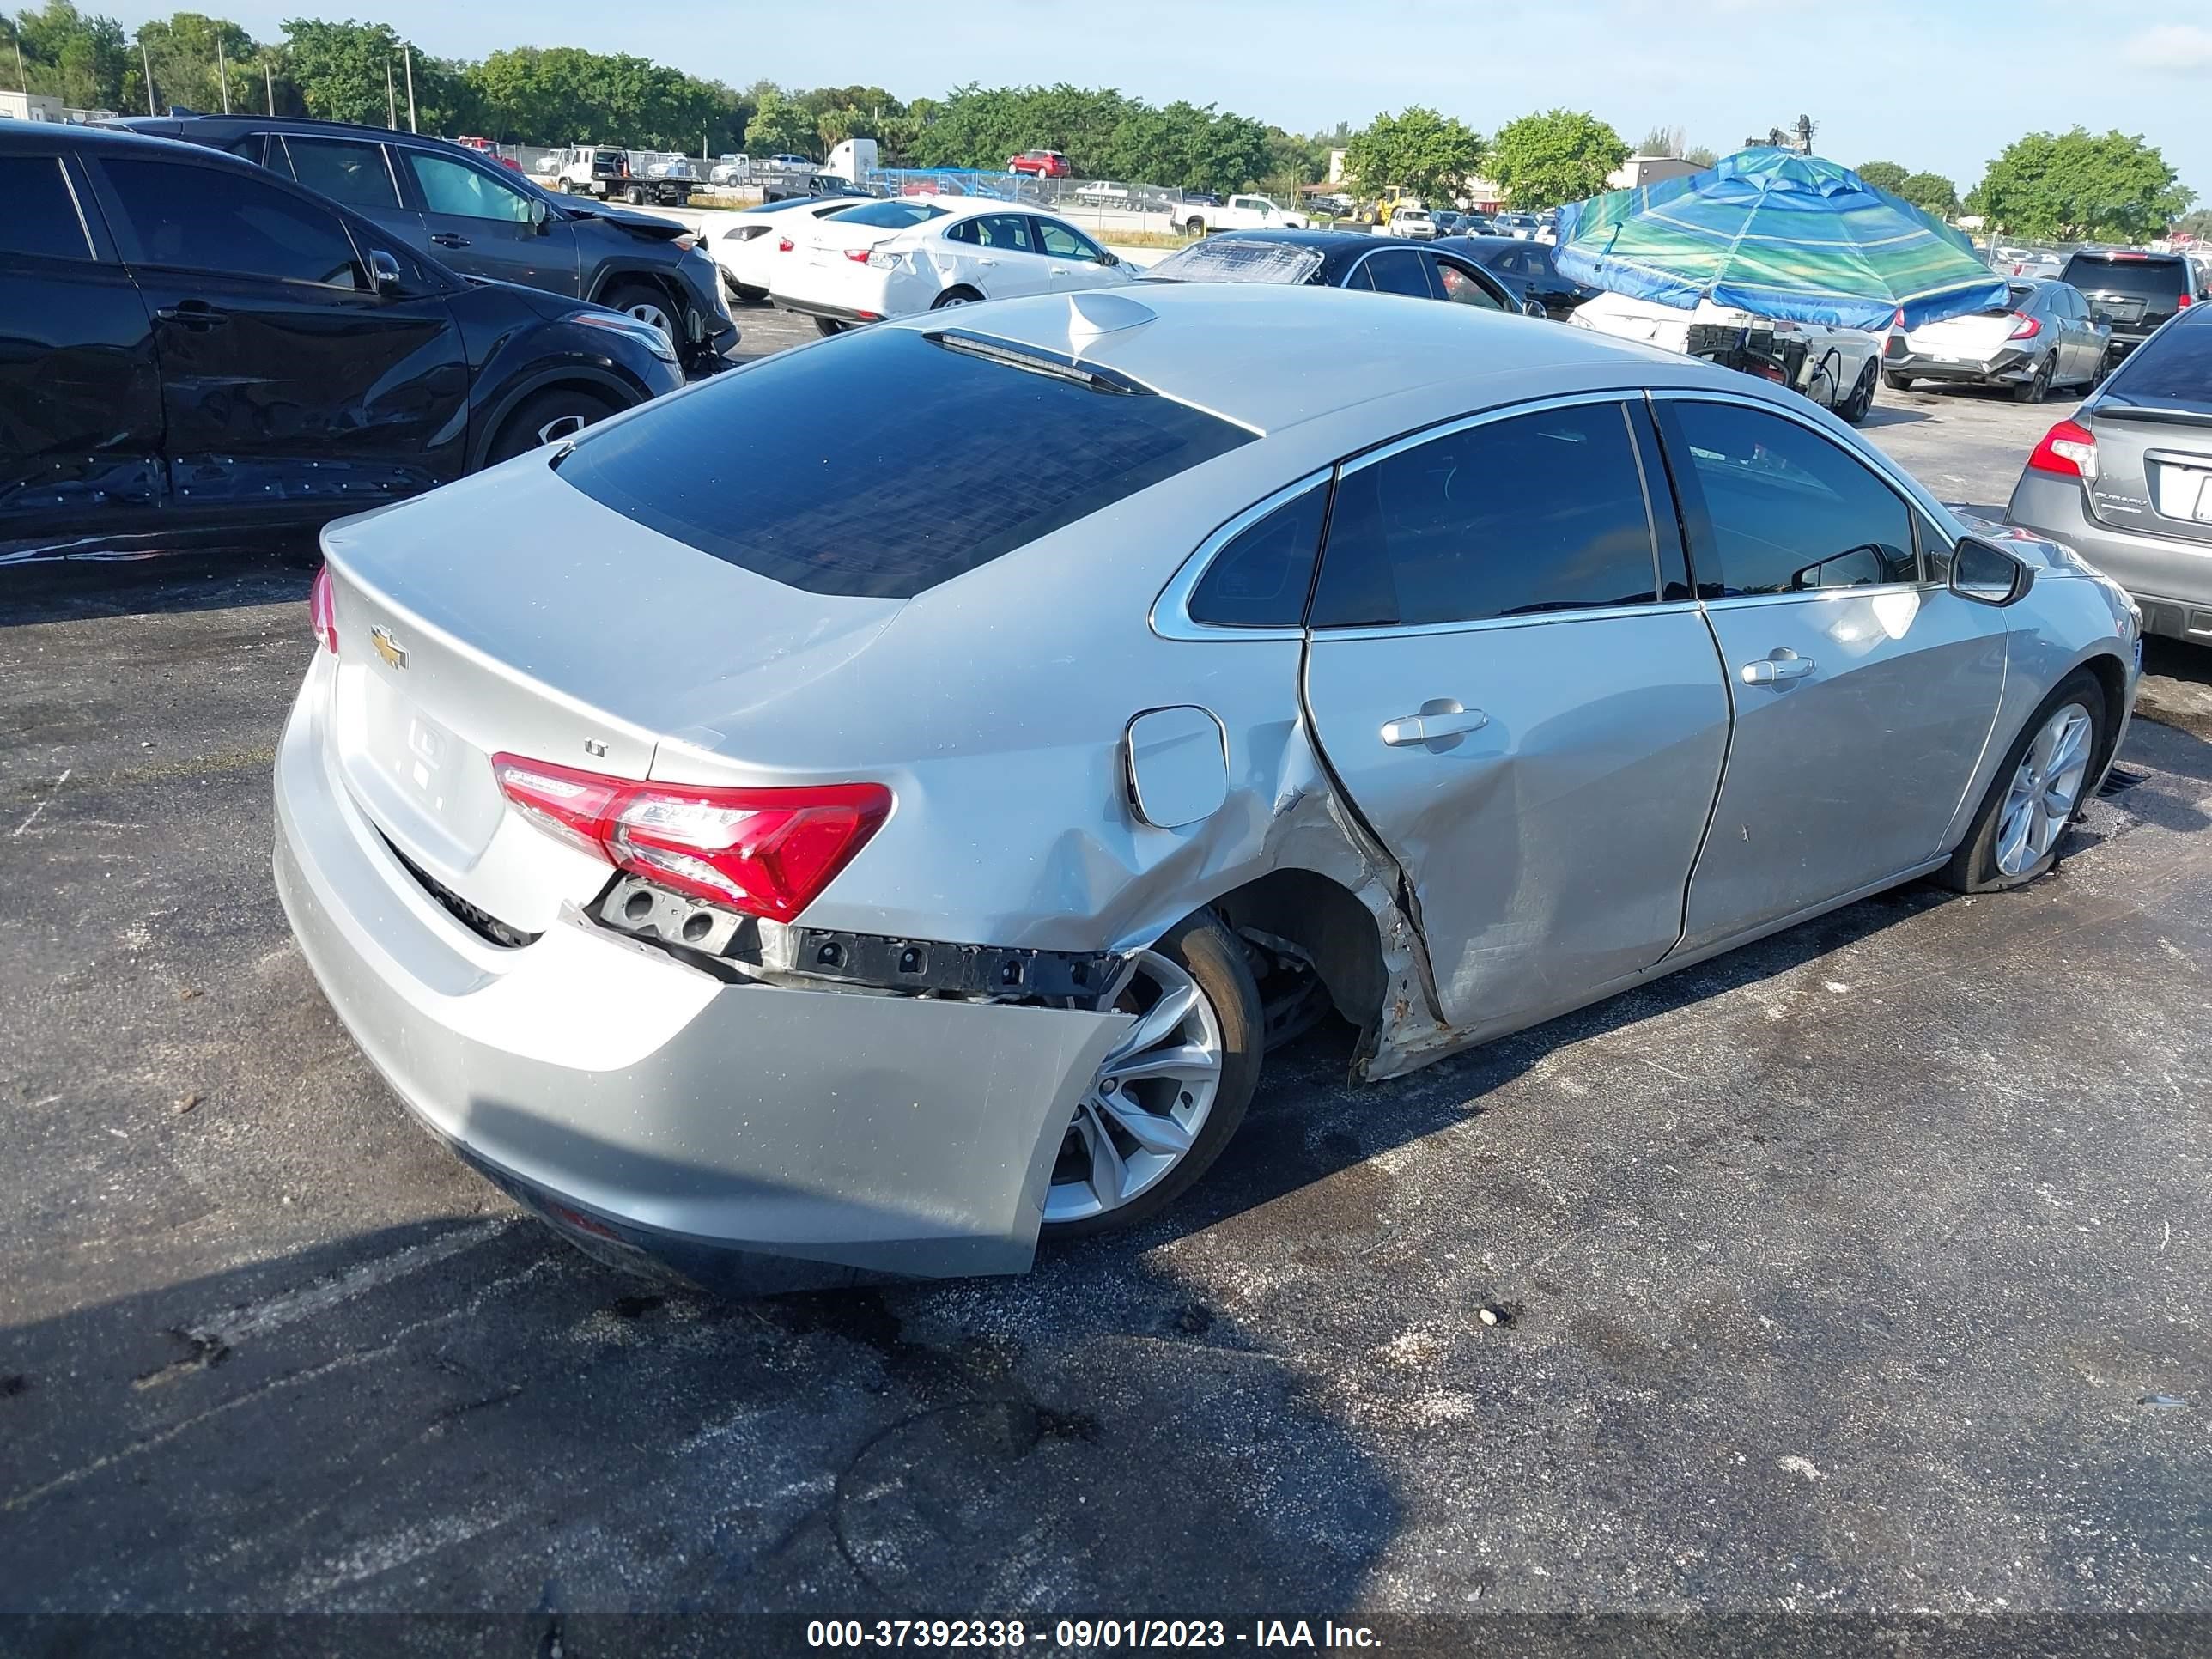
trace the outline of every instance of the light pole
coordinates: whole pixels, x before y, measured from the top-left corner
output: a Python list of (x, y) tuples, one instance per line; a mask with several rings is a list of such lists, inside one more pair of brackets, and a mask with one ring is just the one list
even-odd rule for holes
[(154, 87), (150, 67), (150, 60), (143, 35), (141, 39), (142, 58), (142, 66), (145, 76), (148, 111), (149, 117), (156, 113), (154, 98)]
[[(419, 131), (416, 123), (416, 109), (412, 76), (411, 43), (404, 43), (398, 49), (404, 52), (405, 82), (409, 102), (410, 131)], [(390, 125), (396, 129), (396, 109)], [(389, 87), (391, 77), (390, 66), (387, 60), (387, 79)]]
[(386, 70), (387, 74), (387, 127), (396, 131), (396, 99), (392, 69), (387, 58)]
[(273, 65), (264, 58), (264, 84), (268, 106), (268, 114), (273, 118), (276, 113), (274, 106), (273, 88)]
[(224, 114), (230, 113), (230, 100), (228, 88), (227, 67), (222, 38), (218, 32), (216, 43), (217, 49), (219, 77)]

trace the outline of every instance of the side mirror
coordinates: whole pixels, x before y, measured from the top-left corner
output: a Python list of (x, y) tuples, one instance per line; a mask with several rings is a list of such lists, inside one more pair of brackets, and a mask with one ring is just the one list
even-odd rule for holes
[(1548, 313), (1541, 301), (1533, 298), (1523, 300), (1521, 308), (1523, 313), (1528, 316), (1540, 319), (1548, 317)]
[(1109, 250), (1102, 250), (1101, 261), (1103, 265), (1109, 267), (1120, 265), (1122, 262), (1119, 256)]
[(396, 297), (404, 291), (403, 276), (398, 262), (391, 252), (382, 250), (373, 250), (368, 256), (368, 265), (374, 289), (380, 296)]
[(1951, 592), (1969, 601), (1999, 607), (2014, 605), (2031, 590), (2035, 569), (1995, 543), (1970, 535), (1959, 540), (1954, 550), (1948, 586)]
[(533, 197), (529, 199), (530, 222), (535, 232), (541, 235), (548, 234), (550, 210), (547, 204), (542, 199)]

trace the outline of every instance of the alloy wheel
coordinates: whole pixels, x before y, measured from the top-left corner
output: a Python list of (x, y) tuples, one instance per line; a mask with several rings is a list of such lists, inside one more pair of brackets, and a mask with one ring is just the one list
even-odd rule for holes
[(1996, 866), (2003, 875), (2018, 876), (2029, 870), (2051, 850), (2078, 805), (2088, 766), (2094, 732), (2093, 717), (2081, 703), (2069, 702), (2054, 713), (2036, 734), (2016, 769), (2001, 812), (1994, 849)]
[(1188, 972), (1163, 955), (1146, 951), (1135, 960), (1133, 975), (1115, 1006), (1137, 1015), (1136, 1022), (1106, 1057), (1078, 1104), (1054, 1169), (1042, 1216), (1047, 1224), (1085, 1220), (1125, 1206), (1170, 1175), (1198, 1140), (1219, 1090), (1225, 1061), (1220, 1019), (1208, 998)]
[(567, 413), (555, 416), (538, 428), (536, 436), (540, 446), (562, 441), (580, 432), (587, 423), (586, 417), (580, 414)]
[(672, 344), (676, 337), (672, 321), (665, 309), (659, 305), (650, 301), (640, 301), (626, 307), (627, 314), (659, 330)]

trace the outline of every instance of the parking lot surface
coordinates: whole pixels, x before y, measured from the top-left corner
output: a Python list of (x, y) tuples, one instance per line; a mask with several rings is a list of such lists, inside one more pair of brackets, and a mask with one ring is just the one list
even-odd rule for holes
[[(1347, 1088), (1348, 1035), (1326, 1027), (1273, 1060), (1245, 1129), (1188, 1200), (1136, 1235), (1048, 1252), (1030, 1278), (722, 1304), (623, 1278), (558, 1243), (431, 1144), (368, 1070), (293, 949), (268, 879), (271, 745), (309, 651), (302, 571), (262, 563), (93, 573), (0, 593), (0, 1552), (9, 1609), (301, 1608), (1339, 1614), (1516, 1609), (2212, 1608), (2209, 1102), (2212, 1098), (2212, 659), (2181, 647), (2158, 652), (2118, 792), (2099, 800), (2058, 873), (2020, 892), (1968, 902), (1911, 887), (1391, 1085)], [(2001, 506), (2026, 448), (2063, 407), (1883, 392), (1870, 431), (1949, 500)], [(739, 356), (811, 333), (754, 310)]]

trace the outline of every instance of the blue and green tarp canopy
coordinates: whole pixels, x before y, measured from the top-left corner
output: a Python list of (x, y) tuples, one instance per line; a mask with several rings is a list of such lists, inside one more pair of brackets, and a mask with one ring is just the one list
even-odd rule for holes
[(1632, 190), (1611, 192), (1560, 210), (1556, 262), (1574, 280), (1639, 299), (1692, 309), (1705, 299), (1765, 317), (1879, 331), (1887, 328), (1900, 310), (1907, 329), (2006, 303), (2008, 283), (1985, 265), (1962, 234), (1835, 163), (1786, 149), (1759, 148), (1729, 155), (1708, 171)]

